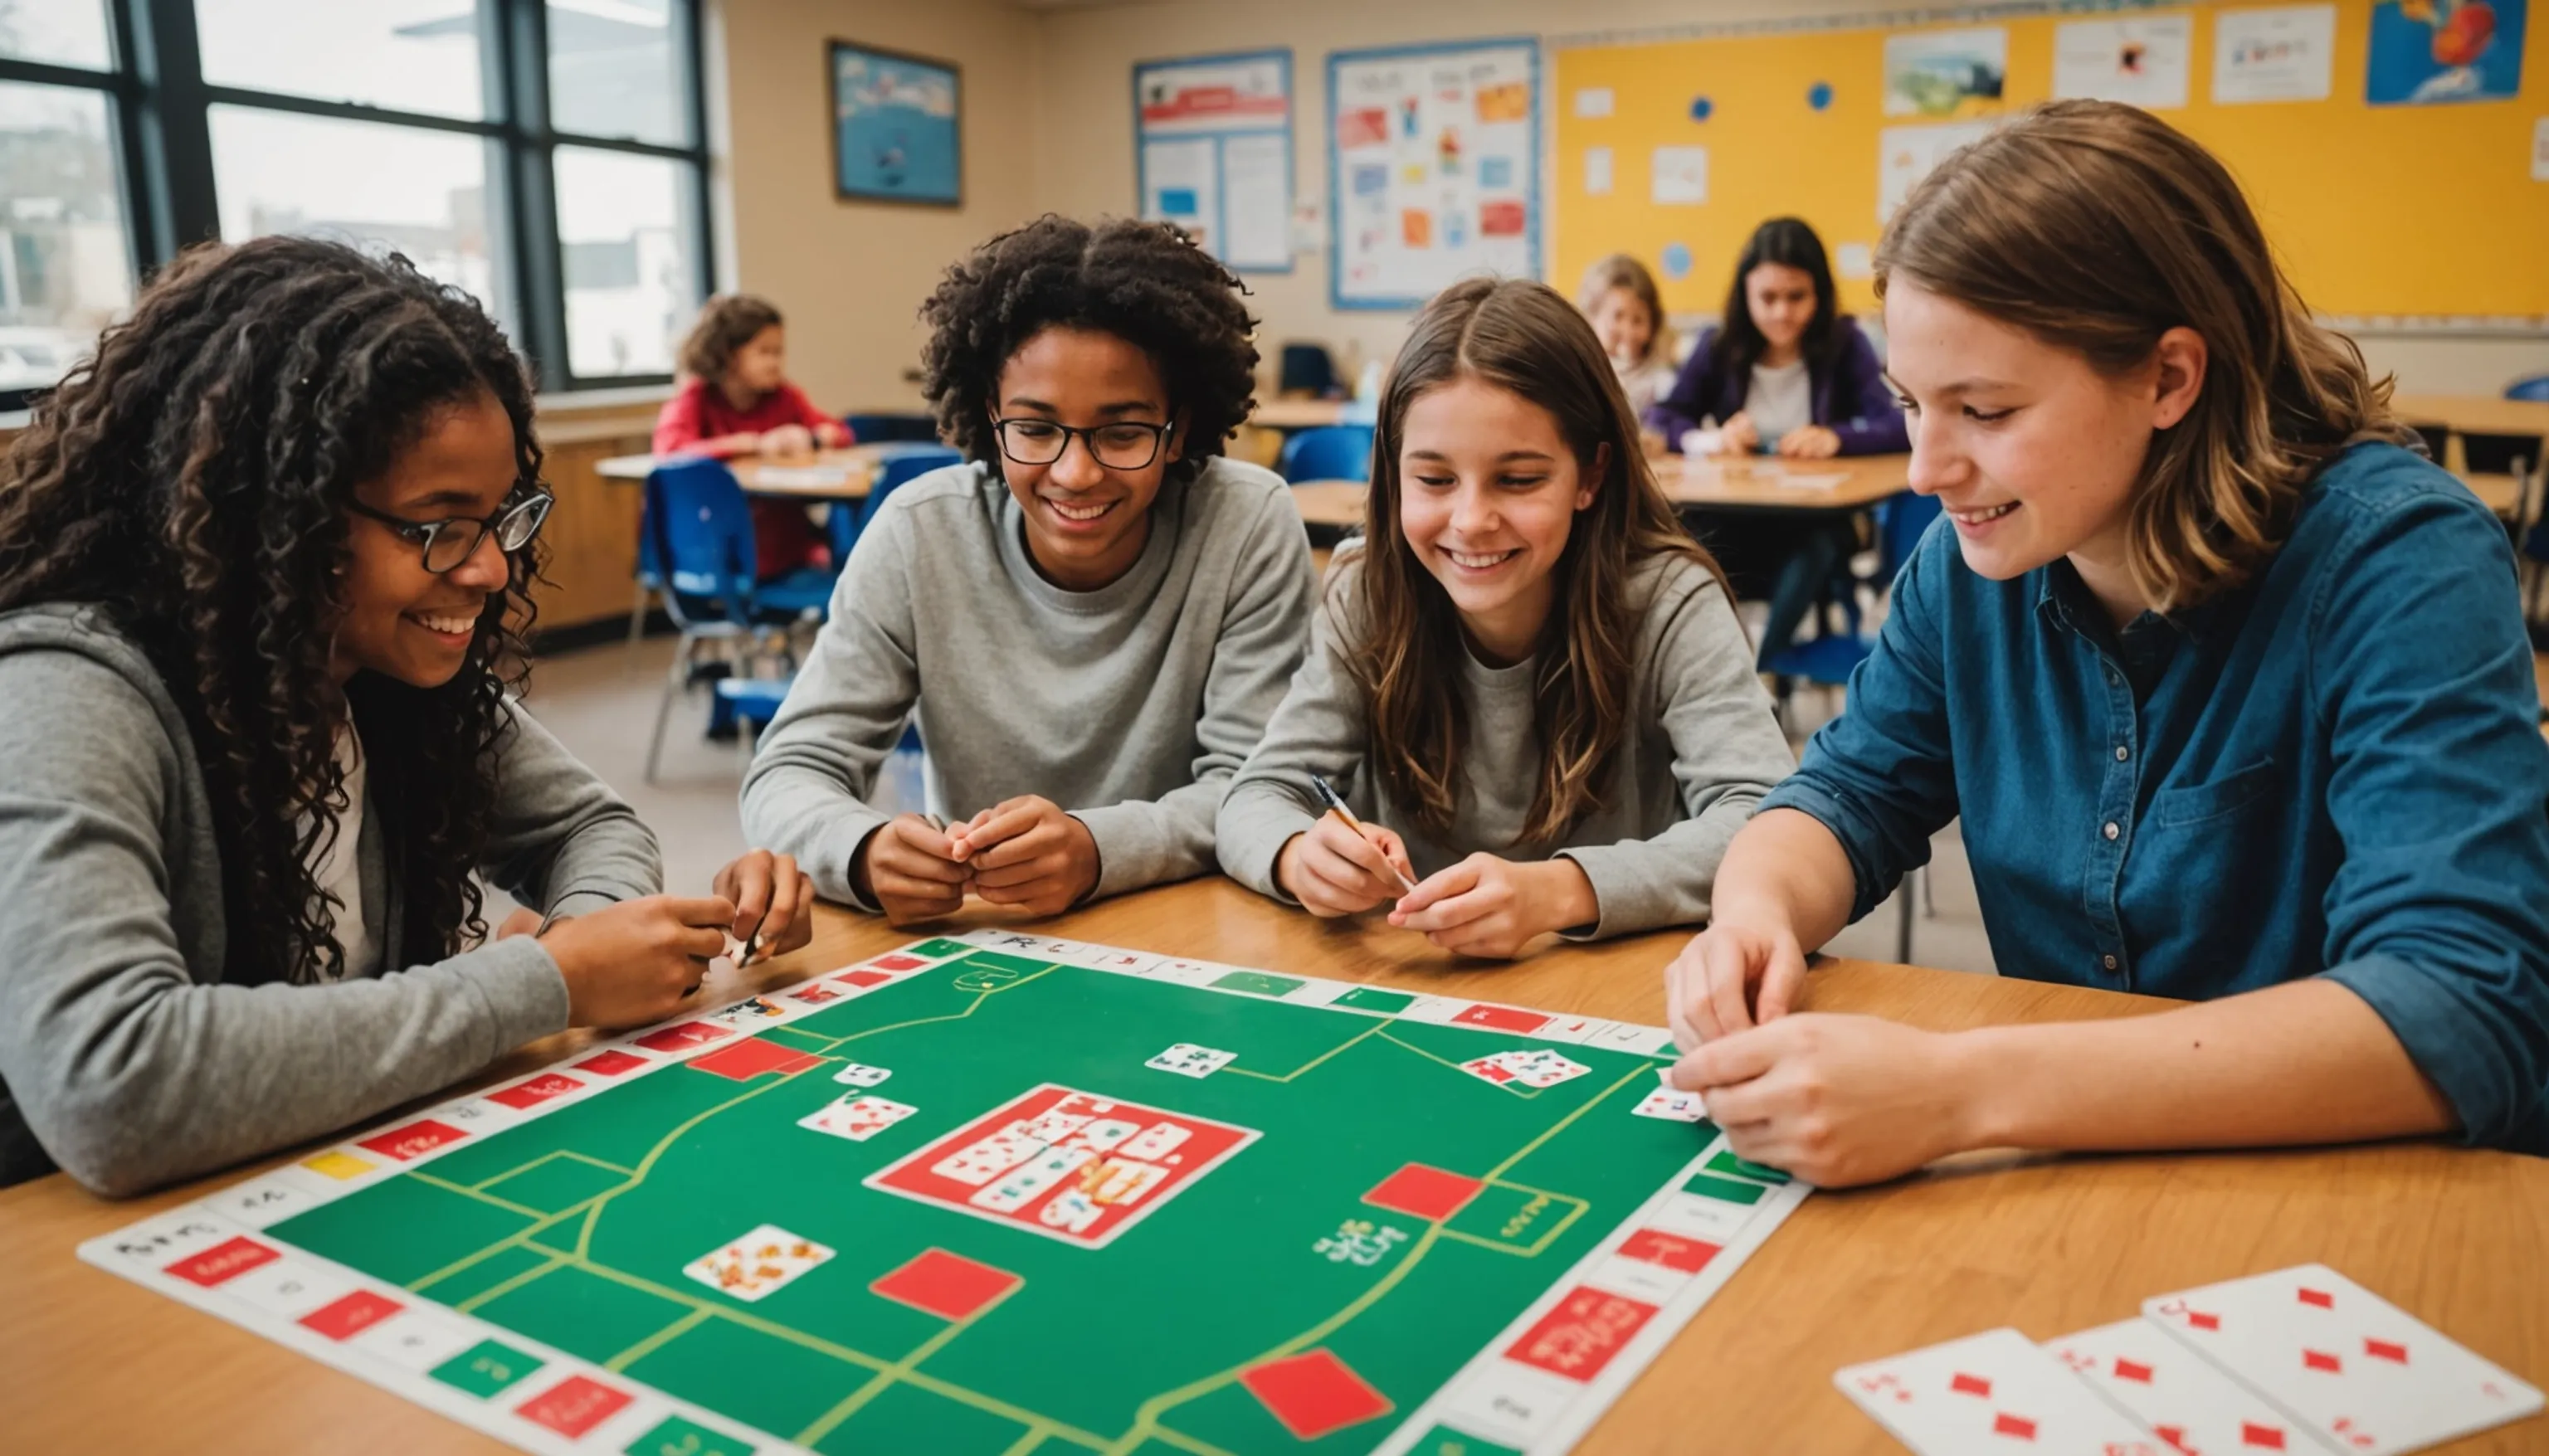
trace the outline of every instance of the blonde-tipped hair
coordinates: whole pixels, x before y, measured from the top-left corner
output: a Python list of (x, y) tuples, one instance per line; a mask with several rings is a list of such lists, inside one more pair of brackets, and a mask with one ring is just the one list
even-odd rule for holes
[(2410, 439), (2389, 410), (2390, 380), (2373, 381), (2353, 341), (2316, 323), (2278, 267), (2255, 215), (2227, 169), (2199, 144), (2143, 111), (2105, 101), (2047, 103), (1950, 155), (1918, 185), (1885, 231), (1875, 255), (1876, 292), (1904, 281), (2079, 354), (2110, 376), (2146, 364), (2165, 331), (2183, 324), (2205, 338), (2209, 360), (2199, 397), (2182, 421), (2155, 434), (2128, 509), (2127, 564), (2137, 589), (2163, 613), (2184, 608), (2250, 580), (2286, 539), (2306, 484), (2332, 454), (2357, 438)]
[(1645, 358), (1639, 361), (1644, 366), (1670, 365), (1674, 362), (1674, 335), (1661, 303), (1659, 289), (1650, 270), (1633, 254), (1615, 253), (1596, 261), (1587, 271), (1580, 285), (1577, 302), (1579, 311), (1589, 317), (1600, 299), (1615, 288), (1630, 291), (1649, 311), (1652, 325)]

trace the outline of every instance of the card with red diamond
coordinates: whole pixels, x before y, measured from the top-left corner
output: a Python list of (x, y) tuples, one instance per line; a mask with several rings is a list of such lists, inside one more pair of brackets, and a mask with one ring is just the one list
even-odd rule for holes
[(2005, 1327), (1839, 1371), (1834, 1383), (1866, 1412), (1921, 1456), (1957, 1456), (1978, 1450), (2106, 1453), (2117, 1456), (2167, 1456), (2167, 1449), (2056, 1359), (2015, 1328)]

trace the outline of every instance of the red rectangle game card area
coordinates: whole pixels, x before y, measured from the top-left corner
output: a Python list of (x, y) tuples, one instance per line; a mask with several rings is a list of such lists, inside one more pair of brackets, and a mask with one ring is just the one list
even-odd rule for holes
[(1191, 1115), (1169, 1112), (1045, 1083), (868, 1177), (865, 1185), (1086, 1247), (1100, 1247), (1260, 1136), (1258, 1132)]

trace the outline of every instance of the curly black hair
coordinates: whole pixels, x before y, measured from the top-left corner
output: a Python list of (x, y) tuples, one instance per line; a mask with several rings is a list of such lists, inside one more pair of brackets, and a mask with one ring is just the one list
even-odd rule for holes
[(364, 672), (340, 690), (330, 674), (338, 573), (349, 560), (347, 503), (358, 482), (379, 477), (444, 409), (492, 394), (512, 420), (519, 480), (539, 479), (529, 379), (500, 329), (465, 293), (436, 284), (400, 255), (377, 259), (338, 243), (282, 236), (191, 249), (162, 270), (95, 351), (35, 407), (33, 421), (12, 447), (0, 501), (0, 610), (43, 602), (96, 603), (136, 641), (184, 713), (211, 802), (223, 876), (227, 980), (311, 982), (344, 973), (331, 901), (319, 893), (309, 860), (348, 803), (333, 739), (349, 712), (365, 747), (371, 808), (392, 846), (390, 875), (404, 897), (402, 945), (384, 948), (394, 964), (443, 957), (485, 932), (482, 893), (472, 874), (491, 829), (506, 694), (521, 685), (536, 561), (530, 548), (513, 554), (510, 585), (487, 603), (462, 670), (441, 686), (423, 690)]
[(1107, 218), (1090, 224), (1050, 215), (985, 242), (951, 268), (919, 313), (933, 332), (924, 350), (924, 393), (934, 410), (941, 438), (1000, 471), (1000, 453), (987, 412), (1006, 361), (1040, 330), (1057, 326), (1102, 331), (1122, 338), (1147, 352), (1169, 390), (1171, 411), (1187, 410), (1182, 459), (1168, 470), (1170, 482), (1188, 481), (1251, 413), (1258, 356), (1242, 281), (1172, 225)]

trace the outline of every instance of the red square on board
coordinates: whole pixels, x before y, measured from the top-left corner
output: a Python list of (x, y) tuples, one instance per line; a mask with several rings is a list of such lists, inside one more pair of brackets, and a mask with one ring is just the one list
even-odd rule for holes
[(690, 1022), (665, 1029), (636, 1040), (633, 1045), (663, 1052), (679, 1052), (730, 1035), (729, 1029), (700, 1022)]
[(963, 1320), (1021, 1284), (1022, 1277), (933, 1246), (869, 1286), (876, 1294), (950, 1320)]
[(1590, 1382), (1657, 1311), (1655, 1306), (1581, 1285), (1564, 1298), (1506, 1351), (1506, 1357), (1577, 1382)]
[(165, 1272), (203, 1287), (214, 1287), (239, 1274), (279, 1257), (274, 1249), (244, 1236), (236, 1236), (209, 1249), (166, 1266)]
[(1343, 1428), (1388, 1412), (1394, 1408), (1390, 1402), (1329, 1350), (1323, 1347), (1250, 1368), (1238, 1379), (1298, 1440), (1311, 1441)]
[(428, 1119), (358, 1140), (356, 1144), (392, 1158), (404, 1161), (466, 1137), (465, 1133), (436, 1121)]
[(1480, 1003), (1471, 1005), (1453, 1018), (1453, 1024), (1479, 1027), (1515, 1033), (1530, 1033), (1547, 1024), (1551, 1018), (1544, 1014), (1515, 1008)]
[(692, 1068), (739, 1081), (770, 1072), (794, 1072), (818, 1064), (819, 1058), (812, 1054), (780, 1046), (759, 1038), (748, 1039), (692, 1058), (688, 1064)]
[(489, 1101), (519, 1110), (525, 1110), (549, 1099), (579, 1090), (585, 1085), (578, 1079), (551, 1071), (488, 1096)]
[(1407, 1163), (1363, 1196), (1366, 1203), (1432, 1223), (1449, 1218), (1485, 1187), (1480, 1180), (1418, 1163)]
[(880, 969), (891, 971), (906, 971), (921, 968), (926, 962), (908, 956), (897, 955), (890, 955), (871, 961), (870, 965)]
[(588, 1071), (605, 1076), (616, 1076), (646, 1064), (646, 1060), (616, 1049), (607, 1049), (583, 1061), (572, 1064), (575, 1069)]
[(892, 975), (881, 971), (859, 969), (845, 972), (834, 978), (842, 983), (864, 988), (887, 983), (893, 979)]
[(572, 1438), (578, 1438), (630, 1403), (630, 1396), (580, 1375), (571, 1377), (519, 1407), (517, 1411), (527, 1419)]
[(1632, 1233), (1617, 1250), (1621, 1256), (1655, 1264), (1686, 1273), (1699, 1273), (1720, 1250), (1719, 1245), (1666, 1233), (1651, 1228), (1641, 1228)]
[(819, 1005), (838, 998), (840, 993), (833, 988), (816, 983), (807, 985), (787, 993), (790, 999), (811, 1005)]
[(340, 1341), (400, 1311), (404, 1306), (367, 1291), (355, 1291), (302, 1318), (298, 1322), (330, 1337)]

